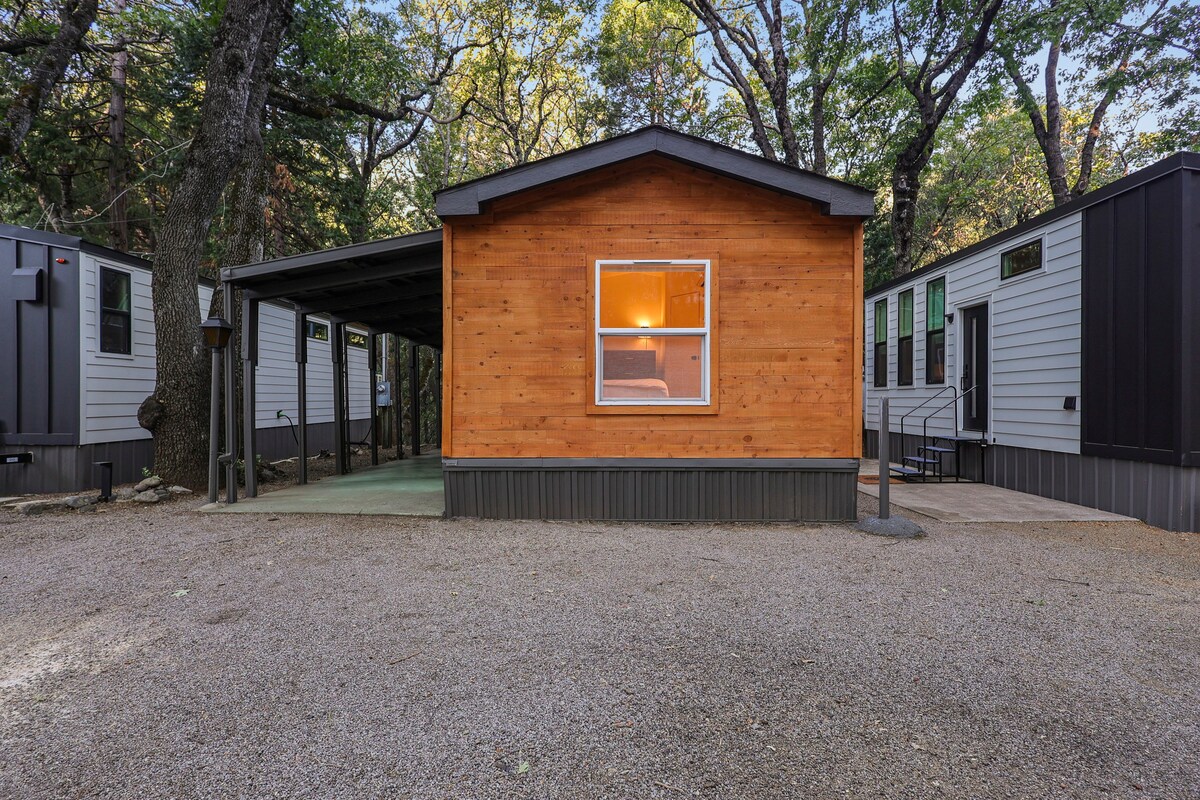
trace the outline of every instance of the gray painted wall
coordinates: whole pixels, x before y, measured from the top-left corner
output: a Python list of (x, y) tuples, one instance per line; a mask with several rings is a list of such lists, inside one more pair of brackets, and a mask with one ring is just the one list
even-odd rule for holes
[(769, 521), (836, 522), (856, 520), (858, 459), (444, 459), (447, 516), (513, 519), (608, 520), (679, 522), (684, 521)]
[[(989, 437), (999, 444), (1061, 452), (1079, 452), (1080, 412), (1063, 410), (1064, 397), (1081, 394), (1081, 213), (1073, 213), (968, 254), (964, 258), (897, 284), (865, 301), (866, 363), (864, 397), (864, 426), (878, 431), (878, 399), (886, 393), (890, 398), (893, 430), (898, 430), (903, 415), (948, 386), (960, 386), (962, 309), (984, 302), (990, 303), (990, 406)], [(955, 321), (946, 323), (946, 383), (925, 385), (925, 288), (928, 281), (946, 277), (946, 312), (955, 312)], [(909, 288), (914, 290), (913, 386), (897, 386), (898, 294)], [(1000, 253), (1039, 238), (1043, 239), (1044, 269), (1001, 281)], [(886, 297), (888, 301), (888, 388), (874, 388), (874, 303)], [(930, 433), (953, 434), (954, 414), (949, 408), (930, 420)], [(908, 418), (906, 430), (920, 429), (920, 417), (945, 402), (939, 399)]]

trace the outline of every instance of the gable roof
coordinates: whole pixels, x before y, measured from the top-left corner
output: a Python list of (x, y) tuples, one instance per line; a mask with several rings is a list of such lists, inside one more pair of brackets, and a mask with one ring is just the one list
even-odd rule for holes
[(817, 203), (826, 215), (866, 217), (874, 214), (874, 193), (866, 189), (660, 126), (649, 126), (639, 130), (505, 170), (444, 189), (436, 194), (436, 212), (440, 217), (479, 214), (487, 202), (569, 178), (645, 155), (656, 154), (737, 180)]

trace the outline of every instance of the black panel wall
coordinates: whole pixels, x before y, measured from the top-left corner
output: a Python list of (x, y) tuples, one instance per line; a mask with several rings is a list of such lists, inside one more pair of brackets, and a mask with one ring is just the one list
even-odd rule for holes
[[(79, 250), (36, 239), (38, 233), (31, 231), (29, 238), (0, 235), (0, 447), (7, 449), (21, 445), (68, 445), (77, 443), (80, 411), (79, 394), (80, 315), (79, 308)], [(30, 276), (16, 276), (17, 270), (42, 270), (40, 298), (30, 296)]]
[(1084, 211), (1083, 274), (1082, 454), (1167, 464), (1198, 465), (1194, 397), (1200, 386), (1200, 369), (1195, 365), (1200, 304), (1197, 294), (1197, 190), (1200, 186), (1195, 170), (1178, 169), (1091, 206)]

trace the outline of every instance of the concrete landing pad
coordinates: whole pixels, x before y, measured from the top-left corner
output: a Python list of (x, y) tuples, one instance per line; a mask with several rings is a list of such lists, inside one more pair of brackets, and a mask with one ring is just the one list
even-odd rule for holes
[(303, 486), (293, 485), (249, 499), (240, 499), (236, 504), (206, 507), (202, 510), (218, 513), (286, 513), (364, 515), (443, 516), (445, 507), (441, 460), (440, 454), (431, 454), (392, 462), (341, 476), (332, 476)]
[[(891, 503), (895, 506), (947, 522), (1017, 522), (1084, 521), (1129, 522), (1131, 518), (1108, 512), (989, 485), (974, 483), (892, 483), (890, 490)], [(878, 475), (878, 462), (864, 459), (861, 463), (860, 475)], [(873, 497), (879, 497), (879, 484), (866, 484), (859, 482), (858, 491)]]

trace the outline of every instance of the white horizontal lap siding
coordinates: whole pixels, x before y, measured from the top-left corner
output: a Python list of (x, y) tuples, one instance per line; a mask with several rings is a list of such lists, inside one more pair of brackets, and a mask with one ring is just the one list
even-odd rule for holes
[[(294, 423), (299, 423), (298, 410), (295, 351), (295, 313), (290, 309), (264, 303), (259, 306), (258, 362), (255, 375), (256, 426), (260, 428), (288, 426), (290, 420), (279, 415), (284, 414)], [(313, 387), (309, 386), (309, 400), (312, 401)]]
[[(156, 383), (156, 341), (152, 300), (150, 270), (81, 253), (80, 262), (81, 331), (80, 394), (80, 444), (87, 444), (147, 439), (152, 435), (137, 423), (137, 411), (144, 399), (153, 393)], [(132, 326), (131, 355), (100, 353), (98, 326), (99, 316), (98, 277), (101, 265), (131, 275), (131, 312)], [(213, 290), (202, 285), (198, 290), (197, 325), (202, 314), (206, 314)]]
[[(256, 421), (259, 428), (281, 427), (299, 423), (295, 353), (295, 313), (289, 309), (263, 304), (259, 314), (259, 360), (256, 371)], [(331, 423), (334, 419), (333, 376), (330, 342), (309, 338), (307, 342), (307, 420), (309, 424)], [(373, 380), (369, 374), (367, 350), (348, 346), (349, 400), (349, 418), (353, 420), (370, 418), (373, 399)], [(328, 325), (327, 320), (311, 317), (313, 321)], [(278, 416), (280, 411), (291, 420)], [(364, 333), (351, 327), (352, 332)]]
[[(989, 303), (990, 353), (990, 409), (989, 438), (998, 444), (1059, 452), (1079, 453), (1080, 412), (1063, 410), (1064, 398), (1081, 394), (1081, 214), (1073, 214), (974, 254), (889, 290), (889, 387), (886, 391), (891, 400), (893, 430), (898, 430), (900, 416), (937, 392), (942, 386), (925, 386), (925, 284), (942, 275), (946, 276), (947, 310), (955, 313), (955, 322), (946, 325), (947, 385), (959, 385), (959, 330), (963, 309), (984, 302)], [(905, 289), (914, 288), (914, 386), (896, 386), (896, 345), (898, 296)], [(1000, 253), (1040, 237), (1043, 241), (1044, 270), (1000, 281)], [(872, 386), (873, 332), (874, 304), (881, 296), (866, 298), (865, 313), (868, 348), (864, 419), (867, 429), (878, 430), (878, 400), (884, 390)], [(953, 417), (946, 410), (938, 432), (948, 432), (953, 426)], [(927, 404), (926, 410), (942, 404), (941, 399)], [(912, 421), (925, 413), (925, 409), (909, 417)]]

